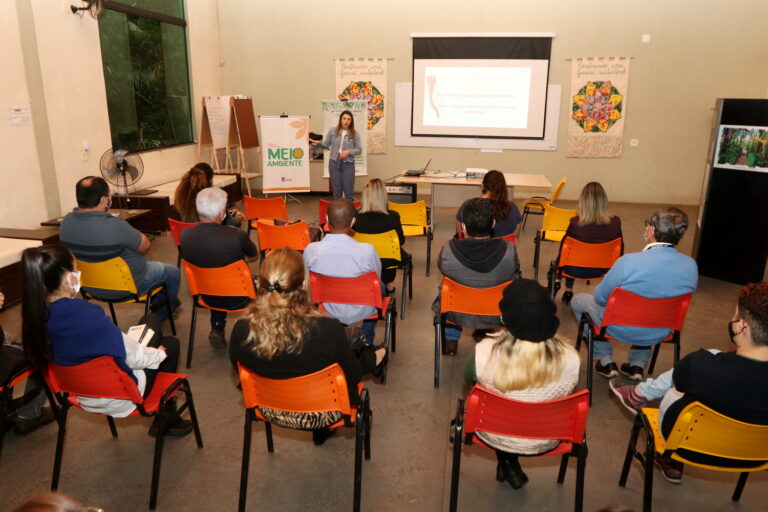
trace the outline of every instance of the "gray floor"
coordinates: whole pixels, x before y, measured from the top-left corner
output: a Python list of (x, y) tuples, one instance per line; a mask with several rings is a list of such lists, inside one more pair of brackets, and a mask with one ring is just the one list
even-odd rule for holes
[[(442, 388), (433, 389), (433, 330), (429, 308), (441, 279), (433, 263), (431, 277), (424, 276), (426, 242), (422, 239), (408, 239), (407, 248), (415, 258), (414, 299), (407, 304), (406, 319), (398, 322), (398, 352), (391, 357), (388, 385), (368, 382), (374, 411), (372, 458), (363, 465), (363, 509), (376, 511), (447, 510), (450, 470), (449, 420), (454, 416), (457, 399), (463, 396), (462, 366), (474, 344), (468, 336), (462, 338), (457, 357), (443, 357)], [(190, 377), (206, 447), (197, 451), (192, 437), (166, 442), (158, 510), (211, 511), (235, 510), (237, 506), (244, 410), (225, 351), (212, 349), (207, 342), (207, 313), (200, 317), (195, 355)], [(350, 431), (337, 435), (320, 448), (313, 445), (309, 433), (275, 429), (275, 454), (267, 455), (262, 424), (254, 427), (248, 510), (350, 510), (353, 467), (353, 439)], [(133, 418), (117, 421), (121, 438), (112, 440), (105, 419), (74, 410), (70, 417), (60, 489), (110, 512), (145, 511), (148, 501), (153, 441), (146, 433), (150, 420)], [(522, 461), (531, 483), (517, 491), (494, 480), (495, 460), (492, 452), (478, 447), (464, 448), (459, 503), (461, 510), (529, 510), (556, 511), (572, 509), (575, 467), (572, 462), (564, 486), (556, 485), (557, 458), (544, 457)], [(609, 394), (607, 382), (596, 375), (594, 401), (588, 424), (589, 455), (586, 474), (585, 511), (616, 505), (640, 510), (642, 481), (639, 465), (633, 464), (626, 490), (616, 486), (632, 419)], [(768, 494), (766, 473), (752, 475), (739, 505), (729, 501), (737, 475), (687, 468), (682, 485), (672, 485), (657, 476), (654, 489), (655, 510), (764, 510)], [(0, 468), (0, 507), (5, 509), (49, 488), (56, 436), (54, 423), (24, 438), (8, 433)], [(702, 277), (682, 334), (684, 354), (700, 347), (730, 349), (725, 327), (733, 312), (738, 286)], [(643, 220), (651, 214), (653, 205), (614, 204), (612, 210), (622, 218), (627, 253), (641, 250)], [(524, 277), (532, 277), (533, 237), (541, 217), (533, 217), (518, 244)], [(433, 250), (435, 255), (453, 232), (453, 210), (441, 207)], [(177, 251), (168, 235), (154, 240), (149, 258), (174, 263)], [(289, 203), (290, 217), (313, 221), (317, 218), (317, 198), (302, 198), (303, 204)], [(177, 323), (185, 356), (190, 322), (190, 299), (182, 283), (182, 311)], [(562, 334), (572, 338), (577, 327), (574, 318), (558, 299)], [(0, 321), (7, 331), (19, 332), (19, 306), (0, 313)], [(121, 306), (117, 314), (123, 329), (139, 319), (141, 306)], [(662, 348), (657, 371), (671, 367), (672, 347)], [(548, 263), (555, 256), (556, 244), (544, 244), (542, 261)], [(681, 250), (690, 254), (693, 231), (684, 238)], [(625, 360), (626, 347), (616, 348), (618, 362)], [(694, 225), (696, 208), (686, 208)], [(575, 291), (590, 291), (582, 282)]]

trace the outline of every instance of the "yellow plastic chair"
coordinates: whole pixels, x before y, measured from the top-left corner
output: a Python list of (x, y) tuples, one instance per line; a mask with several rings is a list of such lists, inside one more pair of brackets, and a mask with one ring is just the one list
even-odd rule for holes
[(547, 207), (552, 205), (553, 202), (558, 198), (560, 193), (566, 182), (566, 177), (563, 177), (555, 188), (551, 198), (547, 198), (542, 196), (532, 196), (524, 205), (524, 209), (522, 218), (523, 224), (522, 229), (524, 230), (528, 214), (543, 215)]
[(540, 245), (542, 241), (560, 242), (564, 237), (571, 219), (577, 215), (576, 210), (558, 208), (550, 205), (545, 208), (542, 223), (541, 229), (537, 231), (534, 241), (535, 245), (534, 258), (534, 280), (538, 279)]
[(429, 213), (424, 199), (413, 203), (402, 204), (398, 203), (388, 202), (387, 208), (398, 213), (400, 216), (403, 232), (406, 237), (413, 236), (425, 236), (427, 240), (426, 261), (426, 276), (430, 276), (431, 250), (431, 245), (433, 238), (433, 234), (429, 220)]
[[(114, 324), (118, 325), (113, 303), (145, 303), (145, 314), (149, 312), (153, 297), (160, 293), (164, 295), (165, 305), (169, 310), (169, 319), (172, 332), (175, 336), (176, 331), (172, 312), (170, 310), (170, 299), (166, 286), (162, 284), (154, 285), (147, 294), (139, 295), (138, 291), (129, 267), (123, 258), (117, 257), (101, 262), (87, 262), (77, 259), (77, 267), (81, 274), (81, 294), (84, 300), (96, 300), (108, 303)], [(86, 291), (85, 288), (96, 288), (105, 290), (125, 292), (125, 295), (118, 299), (110, 299), (99, 297)]]
[[(643, 499), (643, 512), (651, 512), (654, 457), (668, 458), (697, 467), (716, 471), (741, 473), (732, 497), (732, 501), (739, 501), (749, 473), (768, 469), (768, 425), (756, 425), (734, 420), (717, 412), (698, 402), (693, 402), (684, 408), (677, 418), (668, 439), (664, 438), (661, 432), (658, 409), (644, 408), (637, 416), (631, 432), (630, 440), (619, 483), (621, 487), (625, 486), (633, 456), (643, 463), (645, 476)], [(646, 432), (646, 448), (644, 454), (636, 449), (636, 442), (641, 428)]]
[(403, 276), (401, 298), (401, 308), (400, 315), (401, 319), (405, 319), (406, 291), (406, 284), (408, 287), (408, 298), (412, 300), (412, 257), (406, 253), (402, 253), (400, 246), (399, 239), (395, 230), (391, 230), (380, 234), (368, 234), (355, 232), (353, 237), (356, 241), (373, 245), (376, 252), (381, 259), (389, 259), (396, 260), (400, 263), (386, 268), (402, 269)]

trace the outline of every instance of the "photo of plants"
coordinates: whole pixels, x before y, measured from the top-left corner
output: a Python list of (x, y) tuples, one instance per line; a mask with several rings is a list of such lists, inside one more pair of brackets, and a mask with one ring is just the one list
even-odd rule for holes
[(748, 170), (757, 170), (768, 172), (768, 127), (729, 126), (721, 125), (714, 165), (720, 167)]

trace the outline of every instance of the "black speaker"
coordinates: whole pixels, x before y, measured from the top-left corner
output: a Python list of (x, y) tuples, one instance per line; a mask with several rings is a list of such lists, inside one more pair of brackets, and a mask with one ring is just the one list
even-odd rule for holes
[(410, 183), (394, 183), (385, 185), (388, 196), (388, 201), (395, 203), (404, 204), (416, 202), (417, 192), (417, 185)]

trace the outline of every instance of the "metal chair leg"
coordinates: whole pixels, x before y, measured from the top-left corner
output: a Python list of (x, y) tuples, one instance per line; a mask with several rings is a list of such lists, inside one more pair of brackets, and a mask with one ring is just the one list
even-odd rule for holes
[(355, 429), (355, 450), (353, 502), (353, 512), (360, 512), (361, 496), (362, 470), (362, 457), (363, 445), (364, 427), (363, 423), (365, 422), (363, 409), (359, 407), (357, 414)]
[(575, 503), (574, 508), (575, 512), (582, 512), (583, 508), (583, 501), (586, 463), (587, 450), (586, 439), (584, 441), (578, 450), (577, 463), (576, 489), (575, 494)]
[(439, 388), (440, 382), (440, 359), (442, 351), (441, 349), (442, 343), (441, 337), (442, 333), (441, 323), (437, 321), (434, 325), (435, 331), (434, 363), (434, 388)]
[(570, 454), (566, 453), (562, 457), (557, 479), (557, 483), (560, 484), (564, 483), (564, 480), (569, 460)]
[(63, 448), (66, 432), (66, 425), (69, 406), (62, 406), (59, 416), (59, 429), (57, 437), (57, 441), (51, 487), (52, 492), (53, 491), (57, 490), (60, 474), (63, 452)]
[[(165, 435), (167, 431), (166, 427), (161, 424), (165, 421), (159, 418), (158, 427), (158, 431), (155, 437), (155, 447), (152, 476), (149, 509), (153, 511), (156, 507), (160, 473)], [(163, 416), (162, 409), (158, 416)]]
[(461, 452), (463, 441), (463, 429), (464, 401), (459, 398), (457, 409), (456, 417), (454, 421), (453, 450), (453, 460), (451, 476), (451, 480), (450, 503), (449, 508), (450, 512), (457, 512), (457, 506), (461, 457)]
[(255, 418), (252, 409), (246, 409), (245, 416), (243, 447), (241, 469), (240, 492), (238, 510), (240, 512), (245, 512), (245, 508), (247, 495), (249, 464), (249, 459), (251, 446), (252, 428), (252, 424)]
[(638, 416), (637, 416), (631, 430), (630, 437), (618, 485), (621, 487), (625, 487), (632, 460), (636, 453), (636, 445), (640, 430), (642, 426), (642, 419)]
[(732, 497), (732, 501), (737, 502), (739, 501), (749, 475), (749, 472), (743, 472), (741, 473)]
[(592, 329), (589, 329), (587, 340), (588, 345), (587, 372), (587, 386), (589, 393), (589, 406), (592, 407), (593, 389), (593, 367), (594, 369), (593, 356), (594, 346)]
[(431, 231), (428, 231), (427, 238), (426, 264), (426, 276), (429, 277), (430, 273), (431, 251), (431, 245), (433, 237)]
[(645, 468), (645, 476), (643, 496), (643, 512), (651, 512), (652, 506), (653, 483), (654, 469), (654, 440), (651, 432), (646, 431), (646, 439)]
[(270, 453), (274, 453), (274, 449), (271, 423), (267, 422), (265, 422), (265, 436), (266, 436), (268, 452)]
[(107, 419), (110, 430), (113, 438), (117, 438), (118, 434), (114, 420), (112, 416), (107, 416)]
[(192, 296), (192, 305), (191, 322), (189, 339), (188, 346), (188, 350), (186, 366), (187, 369), (191, 368), (194, 341), (196, 324), (197, 300), (197, 296)]
[(166, 286), (163, 286), (162, 293), (164, 294), (166, 302), (166, 307), (169, 317), (168, 317), (171, 328), (172, 333), (175, 337), (176, 333), (175, 323), (174, 321), (173, 312), (171, 308), (171, 299)]
[(401, 295), (400, 316), (401, 320), (405, 318), (406, 294), (406, 289), (408, 278), (408, 274), (407, 270), (404, 266), (402, 270), (403, 275)]
[(648, 375), (652, 375), (653, 374), (657, 358), (662, 343), (659, 343), (654, 346), (652, 355), (650, 363), (648, 369)]
[(114, 306), (112, 302), (108, 302), (111, 315), (113, 322), (116, 326), (118, 326), (118, 322), (116, 316), (115, 309), (114, 311)]

